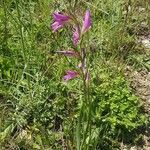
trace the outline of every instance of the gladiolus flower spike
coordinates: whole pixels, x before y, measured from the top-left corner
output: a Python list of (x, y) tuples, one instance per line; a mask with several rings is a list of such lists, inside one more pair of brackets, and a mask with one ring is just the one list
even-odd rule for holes
[[(82, 35), (86, 32), (91, 28), (92, 21), (91, 20), (91, 15), (89, 10), (87, 10), (84, 17), (83, 22), (82, 29), (79, 25), (79, 23), (74, 23), (75, 29), (74, 27), (73, 36), (73, 43), (76, 47), (78, 43), (79, 44), (80, 38), (82, 38)], [(53, 31), (54, 32), (55, 32), (59, 29), (63, 27), (64, 27), (64, 25), (68, 23), (71, 18), (70, 16), (57, 12), (56, 11), (53, 15), (54, 21), (51, 26)], [(88, 84), (90, 77), (90, 75), (88, 71), (87, 72), (86, 63), (86, 55), (87, 54), (83, 53), (83, 57), (81, 61), (82, 62), (79, 68), (82, 69), (85, 74), (85, 79)], [(68, 81), (77, 77), (80, 74), (77, 71), (69, 70), (70, 71), (66, 71), (66, 75), (63, 77), (64, 81)], [(64, 50), (62, 51), (57, 51), (57, 53), (62, 54), (66, 56), (73, 57), (79, 57), (80, 59), (80, 52), (77, 52), (73, 50), (67, 50), (69, 51)], [(83, 49), (82, 51), (84, 52)]]

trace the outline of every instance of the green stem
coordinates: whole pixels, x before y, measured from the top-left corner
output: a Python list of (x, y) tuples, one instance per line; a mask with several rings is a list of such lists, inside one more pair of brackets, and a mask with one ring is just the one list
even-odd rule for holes
[[(25, 46), (23, 34), (22, 29), (22, 27), (19, 23), (19, 27), (21, 39), (22, 46), (23, 52), (22, 50), (23, 53), (23, 57), (26, 64), (27, 61), (25, 53), (25, 48), (26, 50)], [(21, 17), (19, 8), (18, 3), (18, 1), (17, 0), (15, 1), (17, 10), (18, 18), (18, 19), (21, 24)]]
[(82, 150), (82, 146), (83, 147), (86, 140), (86, 137), (88, 133), (88, 129), (90, 134), (91, 132), (91, 125), (90, 127), (91, 119), (91, 105), (92, 107), (90, 100), (89, 92), (89, 88), (86, 87), (86, 95), (88, 104), (87, 102), (88, 112), (88, 114), (87, 123), (85, 131), (83, 135), (83, 141), (81, 145), (81, 150)]
[[(82, 55), (82, 61), (81, 59), (82, 64), (81, 71), (82, 71), (83, 85), (84, 93), (85, 105), (86, 105), (85, 109), (88, 108), (88, 112), (87, 123), (85, 131), (84, 130), (83, 128), (83, 141), (81, 145), (80, 150), (81, 150), (85, 147), (84, 146), (86, 140), (86, 137), (88, 133), (88, 129), (91, 133), (91, 126), (90, 128), (91, 118), (91, 104), (89, 92), (89, 86), (86, 82), (87, 74), (88, 73), (87, 66), (88, 68), (86, 60), (87, 55), (86, 54), (85, 49), (82, 49), (82, 45), (81, 45), (80, 46), (80, 47)], [(82, 44), (82, 42), (83, 38), (82, 37), (81, 43)], [(83, 115), (86, 116), (86, 115), (87, 114)], [(84, 122), (84, 117), (83, 120)]]
[(7, 8), (6, 3), (4, 0), (3, 2), (4, 16), (5, 20), (4, 18), (4, 39), (3, 40), (4, 46), (5, 46), (9, 45), (7, 44), (8, 40), (8, 34), (7, 25), (8, 19), (7, 14), (7, 10), (6, 6)]

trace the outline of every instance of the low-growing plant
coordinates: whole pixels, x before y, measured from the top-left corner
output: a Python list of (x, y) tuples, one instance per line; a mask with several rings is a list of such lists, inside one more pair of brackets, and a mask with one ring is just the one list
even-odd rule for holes
[[(134, 95), (133, 95), (131, 90), (126, 82), (124, 77), (120, 74), (116, 77), (115, 72), (116, 74), (118, 70), (111, 72), (105, 73), (105, 69), (102, 73), (98, 74), (89, 73), (90, 67), (92, 62), (90, 58), (90, 53), (87, 48), (83, 44), (85, 39), (84, 37), (85, 29), (91, 27), (90, 12), (86, 11), (85, 19), (83, 23), (82, 29), (80, 28), (80, 24), (77, 19), (78, 19), (75, 14), (65, 15), (61, 13), (55, 13), (53, 14), (55, 22), (51, 25), (54, 32), (55, 32), (66, 24), (69, 24), (69, 20), (72, 20), (75, 25), (75, 30), (73, 33), (73, 40), (75, 47), (79, 43), (79, 47), (76, 47), (72, 50), (56, 51), (60, 54), (62, 54), (68, 57), (73, 57), (77, 59), (81, 62), (78, 66), (81, 71), (67, 71), (67, 73), (64, 77), (64, 80), (67, 81), (73, 79), (82, 75), (83, 77), (81, 78), (83, 85), (80, 87), (83, 92), (83, 97), (78, 103), (80, 106), (77, 115), (77, 128), (75, 128), (76, 136), (76, 149), (80, 150), (81, 149), (91, 149), (95, 144), (95, 150), (98, 145), (100, 145), (101, 149), (104, 142), (108, 146), (104, 141), (106, 140), (110, 141), (117, 136), (119, 140), (122, 138), (128, 133), (139, 127), (145, 123), (146, 123), (146, 119), (144, 115), (140, 114), (140, 106), (138, 106), (138, 98)], [(93, 80), (95, 80), (95, 87), (90, 81), (91, 75)], [(71, 63), (75, 69), (76, 64)], [(102, 69), (98, 67), (98, 71)], [(96, 77), (93, 79), (94, 74)], [(96, 141), (100, 138), (99, 142)], [(112, 75), (110, 74), (114, 74), (114, 78)], [(101, 80), (99, 84), (98, 80)], [(97, 138), (93, 137), (93, 132), (95, 137)], [(91, 142), (94, 141), (94, 143)]]
[[(120, 142), (134, 142), (135, 137), (138, 137), (137, 129), (147, 123), (147, 119), (143, 114), (139, 100), (133, 93), (127, 78), (124, 75), (124, 66), (123, 62), (116, 60), (115, 57), (126, 59), (131, 52), (132, 54), (136, 44), (135, 39), (135, 34), (131, 35), (128, 31), (133, 28), (132, 22), (132, 18), (135, 13), (133, 9), (125, 16), (123, 11), (128, 2), (121, 0), (117, 1), (109, 0), (107, 2), (95, 0), (91, 1), (79, 0), (67, 1), (63, 0), (57, 1), (49, 1), (31, 0), (27, 1), (21, 0), (2, 1), (2, 8), (0, 5), (0, 25), (0, 32), (0, 66), (1, 70), (0, 75), (0, 106), (0, 147), (5, 150), (12, 149), (58, 150), (67, 149), (104, 150), (119, 149)], [(127, 4), (133, 8), (137, 2)], [(49, 28), (49, 24), (53, 16), (54, 21)], [(134, 23), (138, 26), (141, 21)], [(54, 15), (49, 16), (50, 12)]]

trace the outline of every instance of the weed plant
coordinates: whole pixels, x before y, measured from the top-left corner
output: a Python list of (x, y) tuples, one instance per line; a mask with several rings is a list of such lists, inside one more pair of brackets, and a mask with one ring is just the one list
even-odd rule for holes
[[(67, 149), (71, 150), (75, 149), (96, 150), (104, 150), (119, 149), (120, 142), (134, 143), (139, 134), (137, 130), (148, 122), (146, 116), (143, 112), (139, 98), (135, 96), (128, 80), (124, 75), (126, 64), (135, 64), (136, 55), (141, 53), (137, 43), (137, 37), (143, 33), (148, 33), (150, 26), (149, 0), (128, 0), (130, 1), (120, 0), (116, 1), (112, 0), (103, 1), (95, 0), (91, 1), (81, 0), (62, 0), (58, 1), (50, 0), (2, 0), (0, 3), (0, 95), (0, 146), (2, 150), (12, 150), (16, 149), (33, 150), (58, 150)], [(63, 49), (74, 48), (72, 40), (72, 27), (68, 26), (59, 30), (58, 32), (53, 33), (50, 26), (53, 22), (52, 15), (54, 11), (67, 12), (72, 13), (82, 17), (87, 9), (91, 11), (92, 25), (90, 31), (86, 33), (84, 45), (88, 48), (88, 54), (90, 73), (90, 117), (89, 130), (85, 130), (87, 125), (87, 120), (89, 112), (88, 107), (82, 107), (84, 102), (83, 86), (81, 78), (77, 78), (66, 83), (64, 83), (62, 79), (67, 69), (72, 67), (72, 63), (79, 64), (71, 58), (63, 57), (56, 52)], [(78, 123), (79, 116), (84, 118), (81, 122), (81, 129)], [(142, 12), (138, 12), (141, 7)], [(82, 146), (77, 145), (82, 142)]]

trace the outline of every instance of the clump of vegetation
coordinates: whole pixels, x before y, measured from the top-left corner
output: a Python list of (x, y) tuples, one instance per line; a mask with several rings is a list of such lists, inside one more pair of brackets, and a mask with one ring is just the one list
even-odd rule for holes
[[(62, 0), (58, 2), (54, 1), (36, 1), (30, 0), (27, 2), (23, 0), (7, 0), (1, 2), (0, 9), (0, 68), (1, 66), (0, 78), (0, 146), (2, 150), (10, 149), (33, 149), (37, 150), (60, 149), (86, 149), (100, 149), (104, 150), (119, 149), (120, 142), (125, 142), (134, 143), (136, 138), (138, 138), (138, 129), (147, 124), (148, 120), (141, 106), (140, 99), (134, 95), (133, 89), (130, 87), (130, 83), (124, 75), (126, 64), (135, 64), (133, 57), (140, 56), (139, 49), (136, 38), (140, 35), (141, 25), (144, 21), (144, 31), (149, 31), (149, 17), (147, 1), (139, 2), (138, 0), (133, 2), (129, 1), (120, 0), (116, 2), (109, 0), (106, 2), (96, 0), (92, 1), (72, 0), (68, 1)], [(138, 9), (142, 7), (142, 13), (139, 17)]]

